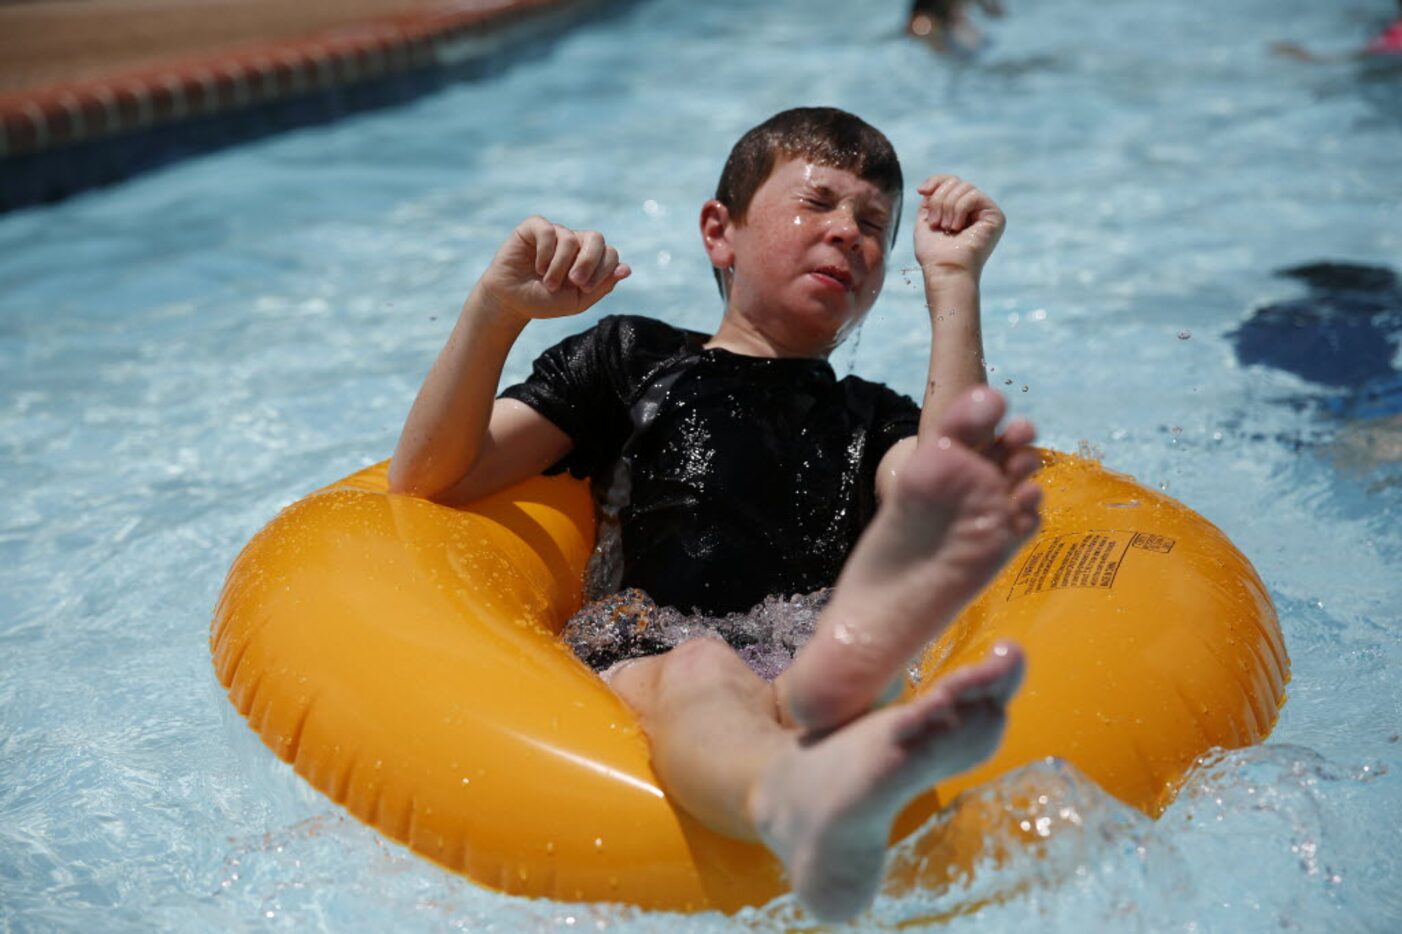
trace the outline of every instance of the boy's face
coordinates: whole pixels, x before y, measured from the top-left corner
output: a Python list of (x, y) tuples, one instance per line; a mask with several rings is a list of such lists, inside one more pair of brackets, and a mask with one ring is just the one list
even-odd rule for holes
[(766, 321), (797, 342), (809, 342), (822, 354), (833, 348), (873, 305), (883, 285), (884, 267), (895, 206), (884, 190), (850, 172), (797, 159), (782, 160), (754, 194), (744, 222), (730, 226), (734, 273), (729, 292), (729, 307)]

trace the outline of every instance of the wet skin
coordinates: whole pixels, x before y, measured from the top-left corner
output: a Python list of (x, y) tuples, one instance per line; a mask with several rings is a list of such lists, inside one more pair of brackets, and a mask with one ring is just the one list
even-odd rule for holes
[(736, 220), (720, 202), (706, 202), (701, 219), (702, 235), (713, 265), (727, 272), (727, 318), (709, 345), (761, 356), (825, 357), (862, 320), (881, 292), (895, 207), (889, 194), (849, 171), (792, 159), (780, 162), (754, 195), (743, 220)]
[(1016, 421), (991, 445), (983, 445), (1005, 411), (1001, 395), (982, 387), (962, 395), (941, 420), (938, 433), (916, 449), (893, 494), (858, 544), (818, 625), (818, 636), (800, 651), (789, 676), (773, 687), (755, 676), (732, 650), (716, 640), (693, 640), (664, 655), (634, 660), (610, 672), (609, 686), (636, 711), (651, 742), (653, 763), (668, 794), (701, 822), (729, 836), (761, 840), (781, 858), (800, 901), (822, 920), (848, 919), (871, 904), (881, 881), (888, 828), (901, 808), (923, 790), (992, 754), (1002, 733), (1005, 709), (1021, 678), (1023, 660), (1016, 646), (1005, 645), (983, 662), (949, 674), (910, 702), (871, 711), (874, 690), (898, 672), (920, 642), (935, 637), (1036, 526), (1040, 493), (1030, 478), (1037, 465), (1030, 424)]
[[(844, 568), (829, 608), (777, 694), (723, 644), (701, 639), (615, 670), (609, 684), (641, 717), (662, 786), (684, 809), (718, 832), (766, 843), (783, 859), (800, 900), (823, 919), (848, 918), (868, 906), (879, 884), (890, 819), (913, 794), (989, 754), (1001, 732), (1003, 709), (1020, 678), (1021, 656), (1014, 647), (947, 678), (908, 704), (871, 711), (870, 704), (923, 640), (934, 637), (1036, 524), (1037, 490), (1032, 484), (1031, 425), (1015, 420), (997, 437), (1003, 399), (987, 389), (964, 391), (983, 382), (978, 278), (1003, 229), (1003, 215), (989, 197), (956, 177), (938, 174), (923, 181), (914, 239), (932, 332), (930, 370), (919, 433), (888, 450), (878, 469), (877, 494), (883, 505)], [(493, 397), (507, 354), (529, 320), (583, 313), (630, 274), (603, 236), (532, 217), (516, 228), (474, 288), (411, 410), (390, 467), (390, 489), (448, 503), (468, 502), (544, 470), (573, 448), (573, 438), (526, 405)], [(728, 298), (725, 317), (709, 345), (759, 357), (825, 357), (870, 309), (881, 289), (895, 208), (889, 195), (847, 171), (789, 159), (778, 164), (740, 219), (715, 200), (702, 207), (701, 231), (709, 259), (723, 274)]]

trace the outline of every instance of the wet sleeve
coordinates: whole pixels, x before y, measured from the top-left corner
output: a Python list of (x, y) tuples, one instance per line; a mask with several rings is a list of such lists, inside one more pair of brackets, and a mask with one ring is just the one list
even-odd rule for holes
[(913, 400), (880, 384), (873, 384), (876, 398), (873, 407), (873, 421), (868, 430), (868, 452), (872, 482), (874, 483), (876, 469), (884, 455), (899, 441), (917, 434), (921, 410)]
[(543, 352), (534, 362), (531, 374), (523, 382), (507, 387), (498, 396), (524, 402), (570, 436), (574, 446), (570, 453), (545, 472), (552, 475), (568, 469), (575, 477), (601, 477), (611, 470), (627, 437), (627, 410), (618, 392), (616, 337), (611, 319), (604, 319), (587, 331), (569, 337)]

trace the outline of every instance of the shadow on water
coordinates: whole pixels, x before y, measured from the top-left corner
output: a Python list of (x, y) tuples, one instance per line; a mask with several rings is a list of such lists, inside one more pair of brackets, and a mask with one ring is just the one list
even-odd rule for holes
[(1237, 328), (1227, 334), (1239, 362), (1246, 366), (1263, 366), (1290, 373), (1309, 384), (1308, 390), (1276, 400), (1283, 404), (1319, 415), (1332, 425), (1332, 456), (1342, 466), (1365, 472), (1381, 465), (1402, 463), (1402, 373), (1396, 363), (1402, 342), (1402, 285), (1392, 269), (1344, 262), (1318, 262), (1279, 270), (1277, 275), (1299, 281), (1305, 288), (1305, 294), (1259, 307)]
[(1229, 336), (1241, 364), (1267, 366), (1290, 372), (1330, 393), (1324, 408), (1341, 417), (1371, 417), (1402, 412), (1402, 387), (1394, 361), (1402, 336), (1402, 292), (1396, 274), (1388, 268), (1337, 262), (1320, 262), (1279, 270), (1277, 274), (1303, 283), (1307, 294), (1260, 307)]

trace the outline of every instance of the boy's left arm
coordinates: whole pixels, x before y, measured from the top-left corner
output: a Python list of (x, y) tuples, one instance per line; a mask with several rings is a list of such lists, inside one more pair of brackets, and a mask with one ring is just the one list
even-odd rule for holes
[(932, 334), (928, 373), (917, 438), (908, 438), (894, 445), (884, 456), (877, 472), (877, 494), (884, 499), (890, 484), (920, 438), (933, 437), (939, 417), (959, 394), (971, 387), (986, 383), (981, 329), (980, 282), (983, 267), (999, 241), (1006, 223), (1003, 213), (989, 196), (955, 175), (936, 175), (926, 179), (917, 189), (922, 198), (914, 234), (916, 259), (921, 269)]

